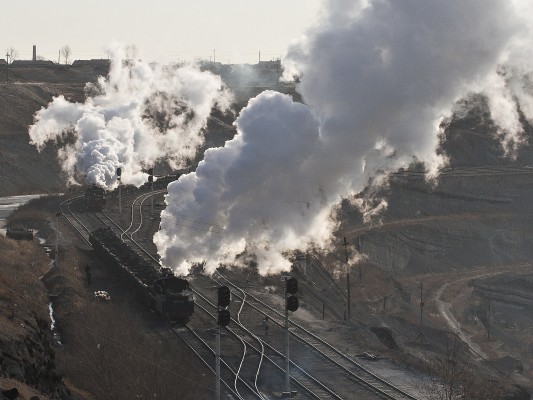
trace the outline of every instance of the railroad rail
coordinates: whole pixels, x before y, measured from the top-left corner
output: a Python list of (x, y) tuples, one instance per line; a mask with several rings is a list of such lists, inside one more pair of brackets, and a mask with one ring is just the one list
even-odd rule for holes
[[(379, 394), (382, 398), (391, 399), (397, 399), (416, 400), (417, 398), (376, 375), (362, 365), (345, 354), (301, 325), (289, 319), (289, 324), (296, 329), (290, 330), (290, 334), (301, 343), (309, 347), (322, 358), (339, 369), (353, 379)], [(250, 307), (264, 316), (268, 316), (270, 321), (280, 328), (283, 328), (283, 314), (251, 294), (245, 291), (226, 278), (219, 274), (224, 281), (239, 291), (245, 293), (254, 302), (248, 301), (247, 303)], [(243, 301), (245, 300), (234, 292), (233, 293)]]
[[(184, 326), (186, 327), (178, 328), (172, 327), (171, 329), (176, 336), (180, 338), (213, 373), (215, 373), (212, 367), (214, 365), (215, 353), (209, 344), (196, 332), (190, 326)], [(221, 365), (225, 368), (225, 372), (232, 375), (231, 380), (234, 377), (241, 382), (243, 386), (247, 389), (248, 393), (255, 398), (263, 399), (263, 397), (252, 388), (243, 380), (239, 376), (229, 364), (225, 360), (221, 358)], [(242, 399), (248, 399), (251, 397), (243, 397), (236, 388), (231, 386), (227, 381), (229, 379), (221, 379), (222, 383), (226, 388), (235, 398)]]
[[(284, 373), (284, 354), (276, 349), (271, 345), (263, 341), (240, 321), (240, 312), (236, 318), (232, 318), (233, 324), (225, 329), (234, 339), (245, 342), (247, 347), (254, 351), (260, 360), (257, 364), (257, 368), (253, 371), (252, 375), (255, 385), (257, 385), (257, 379), (263, 364), (263, 360), (267, 361), (279, 375), (280, 381), (283, 381)], [(325, 384), (321, 382), (310, 374), (301, 366), (292, 360), (290, 361), (293, 368), (291, 371), (291, 381), (301, 389), (312, 399), (334, 399), (341, 400), (343, 398)], [(200, 298), (207, 306), (200, 304), (197, 300), (196, 307), (200, 309), (212, 319), (216, 321), (216, 316), (209, 311), (207, 307), (216, 309), (216, 305), (196, 290), (197, 299)], [(257, 347), (253, 344), (254, 341), (259, 343), (261, 348)]]
[[(308, 348), (321, 359), (327, 361), (331, 369), (336, 371), (337, 375), (344, 376), (368, 392), (359, 398), (364, 399), (393, 399), (402, 400), (406, 399), (415, 400), (416, 398), (382, 379), (319, 337), (300, 325), (290, 321), (292, 327), (290, 333), (303, 346)], [(165, 191), (158, 191), (148, 194), (144, 193), (133, 200), (131, 208), (131, 221), (128, 229), (123, 229), (107, 214), (103, 212), (93, 214), (100, 223), (110, 227), (134, 248), (138, 249), (138, 253), (144, 258), (160, 266), (158, 259), (132, 238), (133, 234), (127, 235), (128, 230), (133, 233), (138, 232), (142, 224), (142, 203), (151, 195), (156, 195)], [(306, 370), (291, 359), (292, 371), (292, 381), (297, 385), (311, 398), (327, 398), (340, 399), (349, 397), (340, 395), (320, 382)], [(249, 348), (273, 365), (283, 365), (281, 361), (276, 364), (275, 359), (282, 360), (284, 356), (271, 345), (260, 339), (240, 321), (240, 311), (235, 325), (241, 334), (232, 331), (232, 335), (239, 338), (245, 349)], [(242, 302), (241, 310), (245, 305), (253, 309), (260, 315), (268, 316), (274, 325), (281, 327), (283, 314), (268, 305), (230, 281), (225, 281), (242, 295), (236, 295)], [(91, 224), (97, 224), (93, 217), (91, 222), (82, 221), (70, 207), (75, 201), (79, 201), (84, 196), (81, 196), (64, 201), (61, 205), (61, 211), (68, 215), (67, 220), (84, 239), (88, 242), (88, 233), (91, 229)], [(241, 388), (253, 393), (259, 398), (263, 398), (259, 390), (251, 388), (251, 384), (243, 384), (239, 377), (242, 366), (245, 360), (244, 352), (234, 373), (234, 387), (229, 391), (237, 398), (242, 398), (237, 389), (237, 381)], [(199, 290), (195, 289), (197, 307), (207, 313), (207, 308), (199, 305), (198, 299), (206, 299)], [(188, 344), (207, 366), (209, 362), (198, 350), (198, 345)], [(137, 202), (139, 210), (138, 227), (133, 231), (135, 214), (134, 209)], [(192, 340), (193, 333), (187, 330), (189, 336), (185, 339), (185, 333), (180, 332), (182, 340)], [(253, 340), (260, 344), (262, 350), (252, 344)], [(255, 375), (255, 386), (257, 383), (258, 369)], [(265, 351), (265, 347), (268, 351), (268, 356)]]

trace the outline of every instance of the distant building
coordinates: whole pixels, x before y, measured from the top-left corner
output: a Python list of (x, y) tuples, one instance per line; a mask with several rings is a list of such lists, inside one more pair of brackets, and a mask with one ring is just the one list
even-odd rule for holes
[(53, 66), (56, 64), (55, 63), (49, 60), (34, 60), (36, 61), (30, 60), (16, 60), (11, 63), (13, 67), (20, 67), (41, 66)]
[(281, 68), (281, 60), (279, 59), (275, 59), (277, 60), (267, 61), (259, 61), (258, 65), (256, 66), (260, 69), (269, 69), (280, 70)]
[(219, 62), (206, 61), (204, 60), (199, 62), (200, 69), (209, 71), (220, 76), (225, 83), (231, 87), (260, 87), (269, 88), (278, 85), (282, 70), (281, 61), (279, 59), (271, 61), (261, 61), (256, 64), (223, 64)]
[(75, 60), (72, 64), (72, 66), (89, 66), (100, 67), (104, 67), (106, 68), (110, 66), (110, 60), (108, 59), (90, 59), (88, 60)]
[(0, 65), (4, 65), (7, 64), (6, 60), (4, 59), (0, 59)]

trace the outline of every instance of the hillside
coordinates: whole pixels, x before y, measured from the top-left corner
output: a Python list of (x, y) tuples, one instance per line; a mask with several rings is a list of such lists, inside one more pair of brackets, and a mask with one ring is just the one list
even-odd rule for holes
[(76, 68), (60, 66), (59, 68), (41, 67), (34, 68), (22, 67), (10, 68), (9, 75), (10, 83), (5, 83), (5, 70), (0, 73), (2, 80), (0, 87), (0, 143), (0, 195), (56, 192), (64, 190), (64, 184), (61, 178), (60, 168), (56, 160), (56, 150), (49, 144), (41, 155), (33, 146), (29, 144), (28, 128), (33, 122), (33, 114), (51, 101), (53, 97), (61, 95), (74, 101), (82, 101), (84, 97), (84, 89), (86, 82), (95, 81), (100, 73), (105, 72), (98, 69), (83, 67)]
[[(444, 130), (439, 151), (449, 157), (450, 165), (435, 182), (427, 182), (423, 173), (414, 166), (393, 175), (386, 185), (375, 187), (370, 185), (352, 201), (344, 201), (338, 215), (341, 224), (338, 233), (347, 237), (353, 246), (350, 250), (359, 252), (362, 261), (353, 265), (354, 278), (351, 283), (355, 311), (364, 318), (380, 340), (387, 342), (391, 331), (402, 349), (427, 360), (435, 349), (414, 341), (418, 331), (419, 287), (424, 284), (427, 308), (427, 338), (437, 347), (446, 348), (445, 336), (452, 332), (489, 360), (485, 364), (502, 368), (519, 383), (533, 390), (532, 340), (531, 297), (523, 294), (533, 292), (530, 278), (533, 243), (532, 218), (533, 151), (529, 145), (522, 147), (514, 159), (505, 156), (482, 97), (468, 99), (464, 112), (455, 115)], [(53, 144), (48, 145), (41, 155), (30, 145), (27, 130), (37, 110), (59, 95), (75, 101), (83, 101), (85, 82), (96, 80), (101, 70), (85, 67), (64, 67), (60, 68), (20, 68), (12, 72), (12, 83), (0, 85), (0, 195), (65, 191)], [(214, 114), (208, 123), (205, 147), (220, 146), (235, 134), (232, 114)], [(344, 288), (343, 266), (337, 254), (322, 257), (325, 266)], [(247, 100), (266, 88), (260, 87), (236, 88), (235, 113), (247, 104)], [(389, 206), (367, 222), (355, 203), (376, 206), (382, 198)], [(297, 96), (293, 87), (276, 87), (277, 90)], [(533, 131), (530, 125), (524, 122), (526, 140), (530, 139)], [(527, 287), (516, 289), (516, 282), (522, 282)], [(343, 318), (339, 307), (338, 317)]]

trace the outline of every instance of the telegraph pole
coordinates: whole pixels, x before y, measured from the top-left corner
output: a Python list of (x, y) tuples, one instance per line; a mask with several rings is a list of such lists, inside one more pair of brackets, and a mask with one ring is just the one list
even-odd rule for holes
[(421, 281), (420, 286), (420, 331), (422, 334), (423, 330), (423, 309), (424, 305), (423, 298), (423, 284)]
[(492, 313), (491, 308), (491, 300), (489, 299), (487, 299), (487, 339), (490, 340), (491, 338), (491, 317)]
[(416, 339), (417, 342), (420, 338), (420, 341), (424, 343), (428, 343), (428, 341), (423, 332), (423, 309), (424, 305), (423, 296), (423, 284), (421, 281), (420, 286), (420, 331)]
[(350, 279), (348, 261), (348, 245), (350, 244), (347, 240), (345, 236), (342, 245), (345, 246), (345, 261), (346, 271), (347, 293), (347, 318), (350, 319), (351, 317), (351, 306), (350, 283)]
[(61, 215), (60, 211), (59, 213), (58, 211), (56, 214), (56, 237), (55, 256), (55, 265), (57, 269), (58, 267), (58, 251), (59, 233), (58, 235), (59, 229), (59, 218)]

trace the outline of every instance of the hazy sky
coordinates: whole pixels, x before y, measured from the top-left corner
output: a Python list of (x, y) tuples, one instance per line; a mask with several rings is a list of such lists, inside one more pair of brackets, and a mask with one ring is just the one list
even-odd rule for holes
[(32, 55), (32, 45), (36, 44), (38, 55), (57, 61), (59, 48), (67, 44), (72, 48), (73, 58), (106, 58), (105, 45), (115, 40), (126, 44), (134, 43), (139, 49), (139, 53), (145, 60), (165, 62), (197, 58), (209, 59), (216, 48), (216, 60), (226, 63), (257, 62), (259, 49), (262, 61), (281, 56), (292, 39), (299, 36), (316, 17), (321, 0), (187, 0), (96, 0), (88, 1), (54, 0), (49, 1), (33, 0), (17, 0), (3, 5), (3, 19), (0, 25), (0, 51), (5, 55), (5, 49), (12, 46), (18, 50), (20, 59), (30, 59)]

